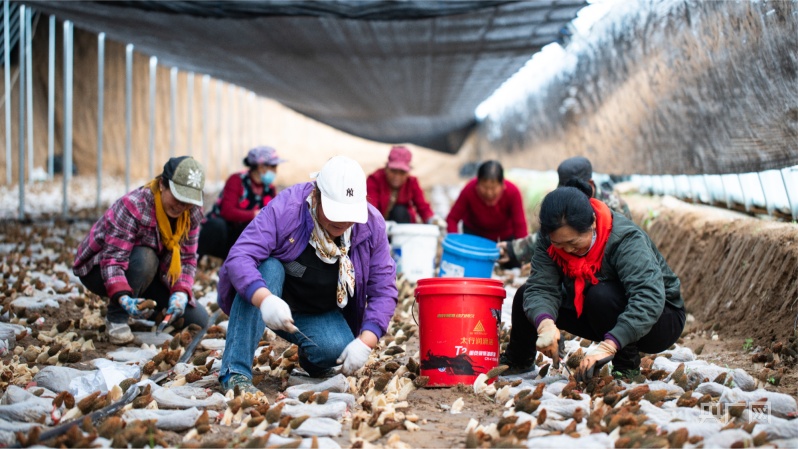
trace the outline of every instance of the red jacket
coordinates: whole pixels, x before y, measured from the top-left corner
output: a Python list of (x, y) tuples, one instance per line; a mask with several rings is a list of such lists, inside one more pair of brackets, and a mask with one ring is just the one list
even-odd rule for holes
[(464, 228), (475, 234), (494, 241), (523, 238), (528, 235), (528, 230), (520, 190), (512, 183), (505, 180), (505, 189), (496, 206), (488, 206), (479, 198), (476, 188), (477, 180), (476, 178), (468, 182), (453, 205), (447, 218), (448, 233), (458, 233), (458, 223), (462, 220)]
[(276, 195), (275, 185), (271, 185), (266, 188), (261, 184), (256, 184), (251, 178), (248, 170), (231, 175), (228, 179), (209, 216), (223, 218), (226, 222), (246, 224), (253, 220), (259, 210), (264, 208)]
[[(408, 176), (408, 178), (398, 192), (395, 205), (402, 205), (407, 207), (411, 218), (411, 222), (417, 222), (416, 214), (420, 215), (422, 223), (426, 223), (434, 214), (429, 204), (426, 200), (417, 178), (413, 176)], [(367, 197), (369, 202), (378, 209), (384, 218), (390, 212), (388, 208), (390, 200), (391, 188), (387, 180), (385, 169), (381, 168), (370, 175), (367, 179)]]

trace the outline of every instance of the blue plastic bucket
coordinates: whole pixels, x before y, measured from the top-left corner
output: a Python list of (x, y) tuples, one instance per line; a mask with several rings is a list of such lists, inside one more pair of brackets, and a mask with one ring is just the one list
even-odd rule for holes
[(440, 267), (439, 277), (457, 277), (490, 278), (492, 273), (494, 263), (498, 260), (500, 254), (495, 242), (478, 236), (465, 234), (449, 234), (442, 242), (443, 250)]

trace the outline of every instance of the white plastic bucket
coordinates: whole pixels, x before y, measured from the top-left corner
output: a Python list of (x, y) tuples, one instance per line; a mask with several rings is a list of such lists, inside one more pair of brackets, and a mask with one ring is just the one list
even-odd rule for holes
[(434, 265), (440, 232), (439, 227), (435, 225), (417, 224), (392, 224), (388, 230), (391, 240), (391, 245), (397, 265), (397, 273), (403, 273), (408, 280), (415, 282), (423, 278), (434, 278)]

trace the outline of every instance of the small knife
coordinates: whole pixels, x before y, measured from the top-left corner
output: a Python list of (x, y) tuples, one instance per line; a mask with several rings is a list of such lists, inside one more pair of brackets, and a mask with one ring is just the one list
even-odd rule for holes
[(297, 332), (300, 334), (309, 341), (315, 346), (318, 347), (318, 345), (298, 328), (297, 327), (295, 332)]
[(165, 316), (163, 321), (159, 324), (156, 330), (156, 335), (157, 335), (164, 330), (167, 325), (171, 322), (172, 318), (172, 314), (169, 314)]

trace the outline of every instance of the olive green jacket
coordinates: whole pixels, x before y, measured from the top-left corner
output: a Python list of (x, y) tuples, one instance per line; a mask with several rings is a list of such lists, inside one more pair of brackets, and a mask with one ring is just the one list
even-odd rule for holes
[[(663, 257), (647, 234), (631, 221), (619, 213), (612, 211), (613, 223), (611, 232), (606, 245), (602, 264), (595, 277), (600, 281), (620, 282), (626, 292), (628, 304), (609, 333), (616, 338), (622, 347), (639, 340), (648, 333), (659, 318), (666, 303), (676, 308), (684, 308), (684, 303), (680, 293), (680, 281), (667, 264)], [(535, 319), (542, 314), (551, 315), (556, 320), (560, 307), (573, 308), (574, 280), (565, 277), (564, 273), (547, 252), (550, 242), (548, 236), (538, 236), (532, 262), (532, 272), (526, 283), (524, 298), (524, 311), (530, 322), (535, 323)]]

